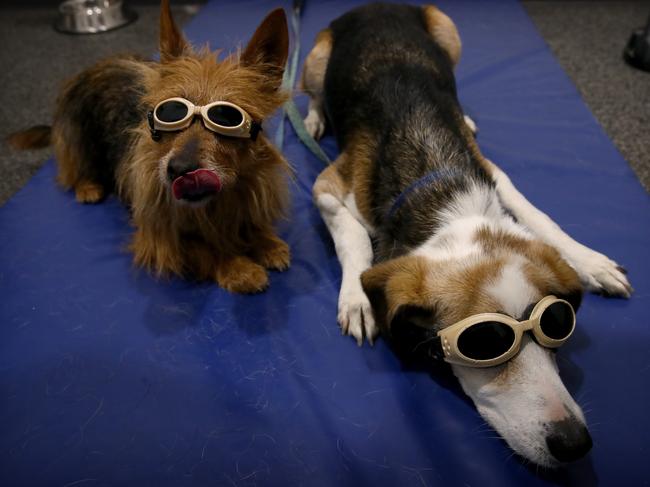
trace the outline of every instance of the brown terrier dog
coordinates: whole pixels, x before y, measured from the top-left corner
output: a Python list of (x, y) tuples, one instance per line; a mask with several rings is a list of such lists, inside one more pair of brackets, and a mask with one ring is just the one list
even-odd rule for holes
[(135, 263), (160, 274), (176, 274), (215, 281), (228, 291), (248, 293), (262, 291), (269, 283), (266, 269), (285, 270), (290, 264), (289, 246), (274, 233), (273, 222), (285, 213), (289, 165), (263, 135), (258, 135), (260, 124), (287, 99), (280, 87), (288, 50), (288, 32), (284, 10), (276, 9), (265, 18), (240, 56), (231, 55), (222, 61), (206, 48), (195, 52), (172, 20), (168, 0), (161, 1), (160, 62), (149, 62), (129, 56), (113, 57), (86, 70), (66, 84), (58, 102), (52, 127), (40, 126), (12, 135), (9, 142), (19, 149), (53, 144), (58, 165), (58, 182), (65, 188), (74, 188), (78, 202), (95, 204), (113, 190), (130, 206), (136, 230), (131, 246)]

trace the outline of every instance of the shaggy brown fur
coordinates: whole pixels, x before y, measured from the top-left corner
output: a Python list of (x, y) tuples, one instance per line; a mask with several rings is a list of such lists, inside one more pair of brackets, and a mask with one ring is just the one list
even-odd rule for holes
[[(232, 55), (221, 61), (206, 48), (196, 51), (186, 41), (173, 21), (167, 0), (161, 2), (160, 43), (161, 61), (157, 63), (124, 56), (106, 60), (83, 72), (66, 85), (59, 99), (51, 135), (59, 167), (58, 180), (63, 187), (74, 189), (79, 202), (95, 203), (114, 190), (130, 208), (136, 230), (131, 246), (135, 263), (161, 275), (171, 273), (201, 279), (216, 280), (223, 288), (236, 292), (259, 292), (268, 285), (267, 269), (285, 270), (290, 262), (289, 247), (274, 233), (273, 222), (283, 215), (288, 197), (287, 187), (288, 163), (261, 133), (257, 140), (223, 137), (207, 130), (200, 119), (183, 131), (163, 133), (160, 141), (152, 140), (145, 114), (163, 99), (180, 96), (199, 106), (222, 99), (240, 106), (256, 121), (266, 120), (287, 98), (279, 89), (288, 52), (288, 36), (285, 13), (280, 9), (275, 10), (262, 22), (240, 56)], [(222, 190), (198, 204), (173, 199), (167, 167), (171, 160), (182, 157), (190, 160), (194, 167), (212, 170), (221, 180)], [(44, 131), (31, 129), (13, 139), (28, 145), (28, 138), (43, 141)]]

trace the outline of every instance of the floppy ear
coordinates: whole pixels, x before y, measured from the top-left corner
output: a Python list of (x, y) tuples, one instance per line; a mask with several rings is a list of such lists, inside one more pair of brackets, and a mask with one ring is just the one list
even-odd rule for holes
[(426, 274), (426, 264), (421, 257), (406, 256), (387, 261), (374, 266), (363, 273), (361, 277), (362, 286), (371, 303), (375, 317), (379, 324), (389, 328), (394, 318), (398, 315), (401, 308), (408, 305), (412, 307), (418, 306), (425, 307), (427, 291), (425, 278)]
[(570, 303), (576, 313), (577, 313), (582, 301), (583, 293), (582, 289), (578, 289), (563, 293), (557, 293), (555, 294), (558, 298), (563, 299)]
[(437, 314), (435, 309), (413, 305), (405, 305), (400, 307), (397, 313), (391, 322), (390, 329), (390, 339), (399, 353), (405, 354), (411, 357), (431, 357), (436, 355), (436, 351), (431, 349), (433, 342), (437, 337), (437, 330), (434, 325), (437, 321)]
[(362, 287), (371, 304), (375, 321), (381, 329), (386, 330), (387, 307), (386, 290), (386, 282), (393, 270), (393, 265), (391, 260), (377, 265), (363, 272), (361, 276)]
[(281, 7), (272, 11), (261, 23), (253, 35), (240, 58), (240, 64), (244, 66), (256, 66), (270, 78), (275, 89), (280, 87), (285, 66), (288, 57), (289, 37), (285, 12)]
[(411, 355), (428, 355), (427, 342), (438, 335), (435, 327), (437, 312), (429, 302), (425, 278), (425, 262), (417, 257), (402, 257), (379, 264), (364, 272), (361, 277), (363, 288), (371, 303), (375, 320), (388, 335), (398, 351)]
[(171, 61), (189, 51), (189, 45), (175, 23), (170, 10), (169, 0), (161, 0), (160, 25), (160, 34), (159, 45), (161, 60), (163, 62)]

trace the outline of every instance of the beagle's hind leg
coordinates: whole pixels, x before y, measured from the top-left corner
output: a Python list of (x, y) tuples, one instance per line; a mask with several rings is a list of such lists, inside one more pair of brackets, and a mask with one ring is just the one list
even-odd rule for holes
[(332, 47), (332, 34), (329, 29), (325, 29), (318, 34), (314, 46), (307, 57), (302, 74), (301, 83), (301, 87), (310, 97), (308, 112), (307, 116), (304, 121), (307, 130), (310, 135), (316, 139), (320, 139), (325, 131), (326, 121), (323, 104), (324, 102), (324, 84), (325, 74)]
[(454, 66), (456, 66), (460, 59), (462, 48), (460, 37), (453, 20), (436, 7), (432, 5), (426, 5), (421, 8), (426, 29), (436, 42), (445, 50)]
[[(427, 32), (448, 55), (454, 67), (459, 63), (462, 50), (462, 45), (458, 31), (453, 21), (445, 14), (436, 7), (432, 5), (424, 5), (422, 9), (423, 18)], [(476, 123), (468, 116), (464, 114), (464, 121), (475, 137), (478, 130)]]

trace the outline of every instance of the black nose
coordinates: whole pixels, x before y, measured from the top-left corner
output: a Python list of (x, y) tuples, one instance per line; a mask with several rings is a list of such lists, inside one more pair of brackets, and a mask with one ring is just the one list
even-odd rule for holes
[(555, 422), (550, 424), (551, 428), (549, 434), (546, 438), (546, 442), (550, 452), (559, 462), (569, 462), (577, 460), (586, 455), (590, 450), (593, 444), (592, 439), (586, 427), (583, 423), (572, 417), (561, 421)]
[(177, 178), (189, 172), (199, 169), (199, 165), (196, 161), (189, 158), (183, 157), (176, 157), (169, 160), (167, 167), (167, 175), (170, 181), (173, 181)]

